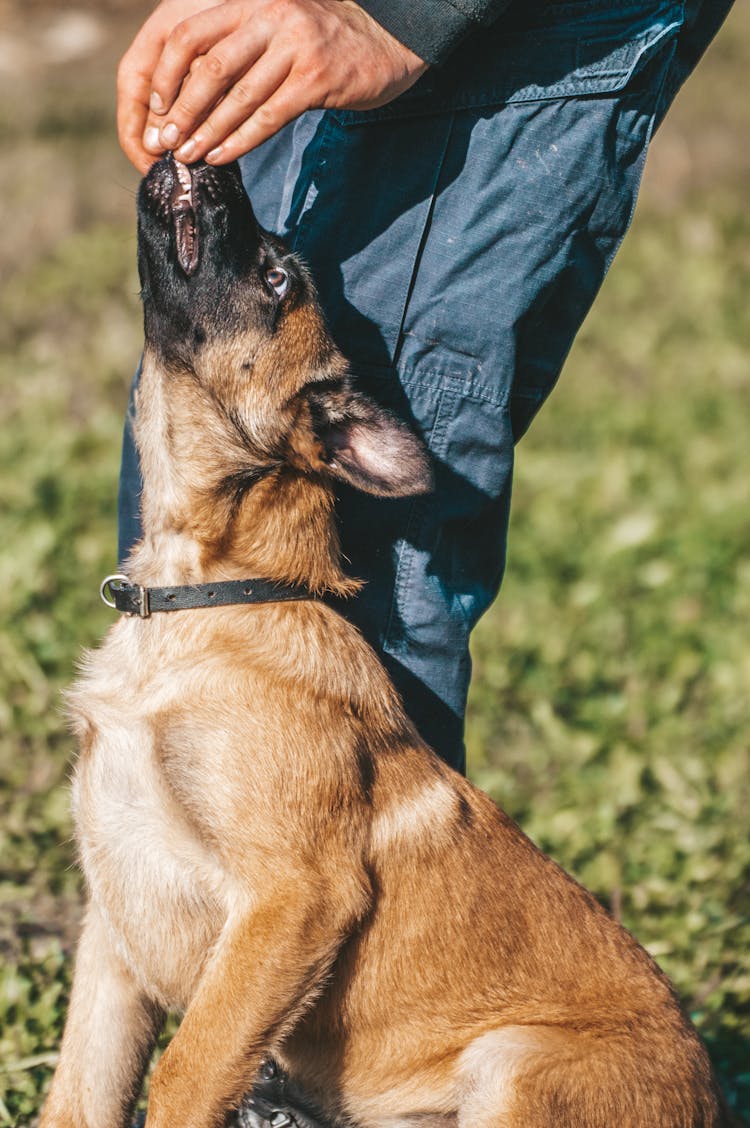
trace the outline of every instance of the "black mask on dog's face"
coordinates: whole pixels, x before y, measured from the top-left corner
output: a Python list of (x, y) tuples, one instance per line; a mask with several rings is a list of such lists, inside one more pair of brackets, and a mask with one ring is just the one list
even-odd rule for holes
[(189, 366), (191, 349), (212, 336), (233, 334), (250, 323), (272, 331), (282, 305), (289, 307), (308, 289), (305, 271), (281, 243), (258, 226), (236, 164), (214, 168), (201, 162), (188, 168), (169, 156), (155, 163), (141, 183), (138, 199), (138, 257), (147, 344), (163, 356)]
[(431, 472), (424, 447), (408, 427), (357, 389), (345, 362), (328, 333), (309, 274), (297, 258), (257, 224), (236, 164), (215, 168), (200, 162), (188, 168), (167, 157), (154, 165), (142, 182), (139, 194), (139, 260), (147, 350), (159, 363), (155, 366), (168, 391), (181, 383), (183, 405), (185, 376), (195, 402), (186, 415), (191, 442), (195, 441), (197, 419), (208, 429), (207, 413), (212, 415), (212, 437), (222, 436), (221, 455), (233, 468), (226, 481), (254, 483), (259, 475), (285, 465), (296, 474), (335, 478), (371, 493), (392, 497), (412, 495), (431, 489)]

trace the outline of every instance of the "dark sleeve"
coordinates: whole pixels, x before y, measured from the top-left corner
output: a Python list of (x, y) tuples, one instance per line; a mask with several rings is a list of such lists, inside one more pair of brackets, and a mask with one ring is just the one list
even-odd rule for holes
[(358, 0), (359, 5), (396, 38), (421, 58), (432, 65), (440, 65), (463, 38), (473, 30), (492, 21), (510, 6), (511, 0)]

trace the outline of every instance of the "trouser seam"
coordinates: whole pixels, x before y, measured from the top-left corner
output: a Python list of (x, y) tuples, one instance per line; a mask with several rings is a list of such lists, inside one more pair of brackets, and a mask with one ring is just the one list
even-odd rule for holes
[(411, 299), (416, 283), (425, 246), (429, 233), (443, 169), (448, 149), (453, 133), (456, 115), (453, 111), (450, 116), (443, 146), (436, 165), (429, 206), (426, 212), (415, 257), (409, 284), (406, 291), (402, 307), (393, 359), (394, 367), (398, 364), (404, 338), (404, 327)]

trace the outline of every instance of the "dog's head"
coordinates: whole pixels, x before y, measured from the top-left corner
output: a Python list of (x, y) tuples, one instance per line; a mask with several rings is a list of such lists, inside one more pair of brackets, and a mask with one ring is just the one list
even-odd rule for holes
[(423, 445), (405, 425), (357, 390), (326, 329), (311, 280), (303, 264), (281, 242), (258, 226), (235, 164), (217, 169), (202, 163), (187, 168), (168, 157), (155, 164), (142, 182), (139, 197), (139, 263), (145, 319), (146, 355), (153, 358), (166, 384), (165, 397), (169, 401), (169, 384), (193, 389), (192, 441), (197, 449), (203, 440), (222, 447), (228, 463), (223, 472), (237, 482), (255, 480), (269, 470), (291, 467), (299, 472), (341, 479), (368, 492), (388, 497), (416, 494), (430, 489), (431, 477)]

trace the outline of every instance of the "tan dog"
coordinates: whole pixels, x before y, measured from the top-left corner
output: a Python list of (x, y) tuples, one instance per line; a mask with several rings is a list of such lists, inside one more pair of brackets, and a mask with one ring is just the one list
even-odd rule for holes
[[(42, 1119), (43, 1128), (123, 1128), (128, 1122), (166, 1009), (184, 1010), (184, 1019), (152, 1078), (147, 1128), (206, 1128), (224, 1123), (270, 1052), (332, 1124), (393, 1128), (703, 1128), (728, 1124), (704, 1048), (665, 979), (644, 950), (482, 793), (447, 767), (421, 742), (377, 658), (356, 630), (320, 600), (297, 600), (121, 616), (69, 696), (81, 748), (74, 786), (77, 833), (90, 896), (60, 1061)], [(138, 406), (145, 535), (126, 566), (131, 581), (144, 587), (263, 578), (345, 596), (358, 586), (342, 572), (332, 507), (337, 478), (386, 496), (430, 488), (423, 447), (403, 426), (357, 392), (324, 327), (309, 279), (298, 262), (256, 225), (235, 169), (182, 168), (165, 159), (149, 172), (140, 193), (140, 259), (147, 336)]]

